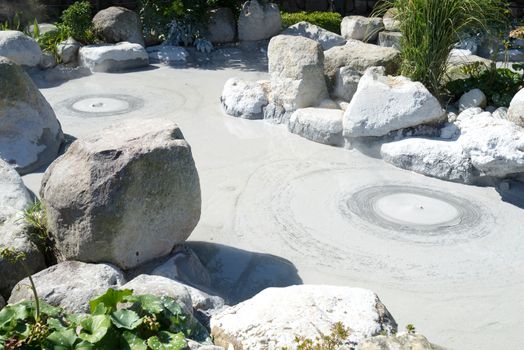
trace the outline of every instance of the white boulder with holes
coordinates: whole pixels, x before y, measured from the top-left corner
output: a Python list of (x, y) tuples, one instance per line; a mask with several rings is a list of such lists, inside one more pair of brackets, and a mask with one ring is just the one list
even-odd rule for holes
[(244, 3), (242, 7), (238, 21), (238, 36), (240, 41), (255, 41), (268, 39), (278, 34), (282, 28), (281, 14), (277, 5), (272, 3), (262, 3), (257, 0), (251, 0)]
[(142, 45), (128, 42), (122, 42), (115, 44), (91, 45), (80, 48), (79, 53), (79, 60), (81, 65), (89, 69), (93, 72), (110, 72), (143, 67), (147, 66), (149, 63), (149, 59), (148, 54)]
[(37, 42), (32, 38), (19, 31), (9, 30), (4, 31), (0, 31), (0, 55), (7, 58), (20, 65), (31, 67), (37, 67), (41, 61), (42, 52)]
[(328, 97), (327, 87), (324, 76), (324, 56), (322, 48), (320, 44), (314, 40), (303, 37), (280, 35), (271, 39), (268, 50), (269, 68), (271, 83), (271, 100), (276, 104), (281, 106), (287, 111), (293, 111), (297, 109), (314, 106), (324, 99)]
[(344, 38), (365, 41), (374, 41), (377, 39), (378, 33), (384, 29), (382, 18), (376, 17), (352, 16), (347, 16), (342, 19), (341, 25), (341, 34)]
[(40, 195), (46, 207), (49, 229), (54, 234), (57, 249), (63, 258), (88, 262), (105, 262), (112, 263), (124, 269), (128, 269), (169, 254), (175, 245), (186, 241), (199, 220), (201, 204), (199, 179), (190, 148), (181, 131), (172, 121), (161, 119), (129, 120), (105, 129), (97, 134), (75, 141), (64, 154), (49, 167), (43, 177)]
[(392, 131), (423, 124), (441, 121), (445, 113), (437, 99), (419, 82), (414, 82), (403, 76), (394, 77), (382, 75), (374, 69), (368, 69), (360, 80), (357, 90), (344, 114), (344, 137), (383, 136)]
[(20, 174), (25, 174), (33, 171), (49, 163), (56, 158), (63, 139), (61, 126), (52, 108), (30, 78), (20, 66), (6, 58), (0, 56), (0, 80), (6, 83), (0, 83), (0, 158), (13, 165)]
[[(90, 264), (74, 261), (66, 261), (50, 267), (32, 276), (38, 293), (39, 297), (51, 305), (63, 308), (67, 311), (73, 313), (89, 313), (89, 301), (106, 292), (107, 288), (112, 288), (116, 289), (126, 282), (123, 273), (117, 268), (108, 264)], [(29, 300), (34, 298), (31, 291), (27, 286), (30, 281), (26, 278), (19, 282), (15, 287), (9, 299), (9, 303), (15, 303), (25, 299)]]
[(366, 289), (320, 285), (299, 285), (283, 288), (267, 288), (252, 298), (212, 316), (210, 324), (212, 334), (215, 344), (233, 350), (248, 349), (254, 350), (290, 348), (296, 345), (294, 341), (295, 336), (313, 337), (321, 332), (325, 334), (329, 334), (333, 325), (338, 322), (351, 329), (349, 340), (354, 347), (362, 342), (365, 338), (383, 333), (389, 334), (396, 331), (397, 326), (393, 318), (375, 293)]
[(262, 81), (254, 82), (246, 81), (236, 78), (230, 78), (226, 83), (222, 92), (221, 101), (225, 112), (230, 115), (246, 119), (263, 119), (263, 109), (268, 103), (268, 96), (270, 88), (270, 83), (267, 81)]
[(343, 145), (344, 141), (342, 136), (343, 124), (342, 126), (343, 115), (343, 111), (339, 109), (313, 108), (306, 108), (302, 109), (298, 109), (291, 115), (288, 126), (288, 130), (305, 138), (316, 142), (330, 145), (339, 146)]
[(324, 29), (308, 22), (302, 21), (290, 26), (281, 33), (283, 35), (300, 36), (308, 38), (316, 41), (321, 44), (323, 50), (327, 50), (335, 46), (340, 46), (345, 44), (346, 40), (341, 36), (337, 34)]

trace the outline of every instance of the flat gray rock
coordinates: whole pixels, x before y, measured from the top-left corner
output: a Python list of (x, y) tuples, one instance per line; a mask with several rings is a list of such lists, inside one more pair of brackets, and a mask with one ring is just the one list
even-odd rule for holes
[(323, 50), (327, 50), (335, 46), (340, 46), (345, 44), (346, 40), (341, 36), (337, 34), (317, 26), (308, 22), (302, 21), (290, 26), (280, 33), (283, 35), (300, 36), (305, 37), (316, 41), (321, 44)]
[(110, 72), (143, 67), (147, 66), (149, 63), (149, 58), (148, 54), (142, 45), (126, 42), (122, 42), (115, 44), (90, 45), (80, 48), (79, 53), (79, 60), (81, 65), (88, 68), (93, 72)]
[(296, 110), (291, 116), (288, 125), (288, 130), (305, 138), (320, 143), (336, 146), (340, 146), (344, 143), (342, 135), (343, 125), (342, 125), (344, 111), (337, 109), (315, 108), (305, 108)]

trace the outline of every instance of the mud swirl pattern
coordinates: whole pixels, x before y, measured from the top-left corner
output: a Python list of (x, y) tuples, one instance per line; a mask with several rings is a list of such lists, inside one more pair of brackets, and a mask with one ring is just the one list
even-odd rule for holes
[(78, 96), (66, 100), (61, 103), (61, 106), (66, 108), (76, 116), (83, 117), (99, 117), (124, 114), (137, 110), (143, 107), (144, 101), (140, 98), (129, 95), (119, 94), (94, 94), (90, 95)]
[(330, 272), (360, 280), (375, 281), (413, 290), (437, 289), (439, 285), (476, 286), (492, 278), (499, 285), (514, 283), (516, 278), (524, 279), (522, 274), (514, 274), (524, 267), (524, 240), (516, 214), (520, 209), (490, 197), (497, 193), (488, 189), (449, 183), (417, 175), (402, 177), (404, 181), (391, 181), (399, 178), (398, 170), (381, 166), (361, 168), (346, 165), (314, 162), (306, 163), (289, 160), (276, 162), (262, 167), (253, 174), (237, 201), (233, 230), (237, 242), (243, 240), (261, 250), (271, 247), (271, 253), (281, 256), (299, 264), (306, 264), (302, 268)]

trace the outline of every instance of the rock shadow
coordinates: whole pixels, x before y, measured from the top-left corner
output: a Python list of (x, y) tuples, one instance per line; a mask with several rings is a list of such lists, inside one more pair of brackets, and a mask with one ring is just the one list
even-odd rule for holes
[(252, 252), (224, 245), (205, 242), (186, 242), (186, 246), (193, 250), (209, 273), (211, 278), (210, 292), (223, 298), (227, 304), (233, 305), (248, 299), (269, 287), (285, 287), (303, 283), (295, 266), (289, 261), (273, 255)]
[(511, 204), (524, 210), (524, 183), (519, 181), (504, 181), (497, 186), (496, 190), (499, 194), (502, 200), (507, 203)]

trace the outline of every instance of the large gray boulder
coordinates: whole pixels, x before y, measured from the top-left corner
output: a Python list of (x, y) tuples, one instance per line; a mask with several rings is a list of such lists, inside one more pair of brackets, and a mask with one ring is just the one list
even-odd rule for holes
[(324, 76), (324, 56), (322, 48), (320, 44), (314, 40), (303, 37), (280, 35), (271, 39), (268, 49), (269, 69), (271, 84), (271, 100), (276, 104), (281, 106), (287, 111), (293, 111), (297, 109), (314, 106), (324, 99), (328, 97), (328, 93)]
[(282, 28), (281, 14), (277, 5), (272, 3), (262, 4), (257, 0), (251, 0), (244, 3), (242, 7), (238, 21), (238, 35), (240, 41), (254, 41), (268, 39), (278, 34)]
[(327, 50), (335, 46), (340, 46), (345, 44), (346, 40), (341, 36), (337, 34), (324, 29), (308, 22), (303, 21), (295, 24), (287, 28), (281, 33), (282, 35), (299, 36), (305, 37), (316, 41), (321, 44), (323, 50)]
[(142, 27), (139, 16), (134, 12), (123, 7), (113, 6), (100, 11), (94, 16), (92, 21), (95, 31), (108, 43), (128, 42), (138, 44), (144, 46), (144, 39), (142, 33)]
[(340, 67), (350, 67), (363, 73), (368, 68), (376, 66), (383, 66), (386, 70), (386, 74), (395, 74), (399, 68), (400, 60), (400, 52), (394, 48), (386, 47), (382, 47), (375, 45), (369, 44), (356, 40), (348, 40), (346, 45), (334, 47), (324, 52), (325, 57), (324, 64), (325, 74), (332, 80)]
[(219, 44), (231, 42), (235, 41), (236, 33), (236, 24), (233, 12), (230, 8), (218, 8), (210, 11), (208, 25), (207, 29), (208, 35), (205, 37), (209, 40), (214, 44)]
[(315, 285), (301, 285), (282, 288), (267, 288), (252, 298), (212, 316), (210, 325), (215, 344), (230, 349), (253, 349), (253, 350), (290, 348), (296, 345), (294, 339), (296, 335), (312, 338), (319, 334), (329, 334), (334, 323), (339, 322), (351, 329), (349, 340), (353, 347), (368, 337), (383, 333), (390, 334), (396, 331), (397, 326), (393, 318), (375, 293), (365, 289), (335, 286)]
[[(63, 308), (67, 311), (73, 313), (89, 313), (89, 301), (106, 292), (107, 288), (112, 288), (116, 289), (125, 283), (123, 273), (115, 267), (108, 264), (90, 264), (74, 261), (66, 261), (50, 267), (32, 276), (39, 296), (43, 300), (52, 305)], [(9, 303), (15, 303), (24, 299), (28, 300), (33, 299), (33, 295), (30, 289), (26, 287), (30, 281), (26, 278), (18, 283), (15, 287), (9, 299)]]
[(459, 111), (461, 112), (469, 108), (477, 108), (475, 107), (485, 108), (487, 103), (487, 97), (480, 89), (476, 88), (469, 91), (465, 93), (460, 97), (459, 102)]
[(59, 123), (52, 108), (29, 77), (20, 66), (6, 58), (0, 57), (0, 157), (14, 166), (17, 171), (21, 174), (29, 173), (40, 167), (49, 163), (56, 157), (63, 139), (63, 134)]
[(420, 334), (416, 334), (404, 333), (406, 334), (388, 336), (382, 335), (377, 336), (366, 339), (357, 350), (444, 350), (444, 348), (429, 342), (427, 338)]
[(0, 55), (7, 58), (20, 65), (31, 67), (37, 67), (41, 60), (42, 52), (37, 42), (32, 38), (19, 31), (8, 30), (4, 31), (0, 31)]
[(199, 220), (201, 203), (199, 179), (190, 148), (179, 128), (173, 122), (161, 119), (130, 120), (106, 129), (90, 137), (75, 141), (64, 154), (49, 167), (44, 176), (40, 193), (47, 210), (48, 225), (56, 240), (57, 248), (64, 258), (88, 262), (110, 262), (127, 269), (156, 258), (168, 255), (174, 246), (186, 240)]
[(288, 130), (305, 138), (320, 143), (336, 146), (340, 146), (344, 143), (342, 135), (343, 125), (343, 111), (339, 109), (313, 108), (305, 108), (297, 110), (291, 115), (288, 126)]
[(507, 119), (511, 121), (517, 125), (524, 127), (524, 89), (521, 89), (513, 98), (510, 104), (507, 114)]
[(147, 66), (149, 63), (149, 57), (147, 52), (142, 45), (126, 42), (121, 42), (116, 44), (94, 45), (90, 45), (80, 48), (79, 53), (79, 60), (81, 65), (89, 69), (93, 72), (110, 72), (143, 67)]
[(44, 257), (35, 245), (30, 241), (27, 224), (23, 221), (23, 211), (31, 205), (32, 200), (19, 175), (12, 167), (0, 159), (0, 249), (9, 248), (14, 254), (23, 253), (27, 256), (20, 261), (14, 264), (0, 257), (0, 294), (8, 296), (13, 286), (20, 280), (26, 277), (27, 273), (34, 273), (46, 267), (45, 266)]
[(344, 114), (344, 137), (383, 136), (392, 131), (414, 126), (441, 121), (445, 113), (437, 99), (419, 82), (414, 82), (403, 76), (394, 77), (381, 75), (373, 69), (369, 69), (361, 78), (357, 90)]
[(227, 114), (237, 117), (248, 119), (263, 119), (263, 109), (268, 103), (268, 97), (270, 89), (270, 83), (266, 81), (249, 82), (236, 78), (230, 78), (225, 84), (221, 97), (222, 106)]
[(376, 40), (379, 32), (385, 28), (381, 17), (376, 17), (352, 16), (347, 16), (342, 19), (341, 25), (341, 34), (344, 38), (365, 41), (371, 41), (371, 42)]
[(336, 72), (334, 84), (332, 91), (332, 95), (337, 98), (341, 99), (347, 102), (350, 102), (357, 90), (360, 79), (362, 77), (362, 73), (352, 68), (348, 67), (342, 67)]

